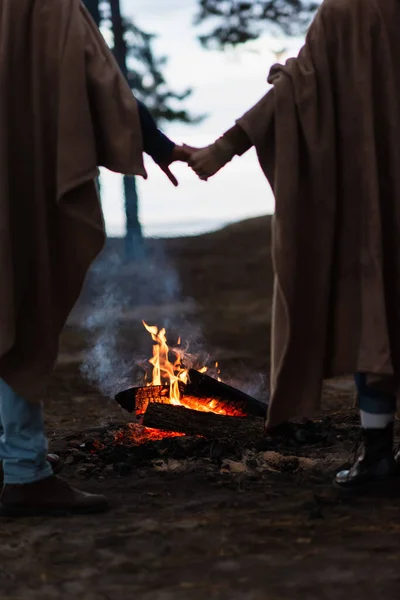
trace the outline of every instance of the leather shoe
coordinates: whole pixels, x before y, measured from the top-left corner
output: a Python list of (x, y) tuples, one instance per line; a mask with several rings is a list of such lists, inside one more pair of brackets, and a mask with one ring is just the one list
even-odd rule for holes
[(108, 500), (102, 495), (92, 494), (81, 491), (71, 486), (67, 482), (54, 475), (36, 482), (25, 484), (5, 484), (0, 499), (0, 515), (8, 517), (45, 516), (58, 516), (74, 514), (88, 514), (106, 511), (109, 507)]

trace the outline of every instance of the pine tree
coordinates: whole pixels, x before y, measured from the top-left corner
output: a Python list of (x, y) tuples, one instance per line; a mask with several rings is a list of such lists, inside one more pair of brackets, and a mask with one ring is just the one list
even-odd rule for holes
[[(190, 96), (193, 90), (187, 89), (181, 93), (170, 90), (162, 73), (163, 68), (167, 61), (166, 57), (155, 57), (152, 44), (155, 36), (147, 33), (140, 29), (130, 20), (122, 18), (119, 0), (83, 0), (98, 26), (110, 24), (114, 37), (113, 51), (119, 65), (133, 92), (138, 99), (142, 100), (152, 113), (157, 122), (170, 121), (178, 121), (186, 123), (197, 123), (204, 117), (191, 115), (188, 111), (179, 107), (175, 108), (173, 104), (178, 105)], [(140, 259), (143, 255), (143, 240), (142, 231), (139, 219), (139, 201), (135, 177), (124, 177), (124, 186), (126, 225), (126, 255), (128, 259)]]
[[(156, 57), (153, 48), (153, 42), (156, 38), (155, 34), (150, 34), (143, 31), (132, 22), (126, 21), (125, 28), (128, 52), (131, 68), (128, 72), (128, 81), (137, 98), (147, 106), (158, 123), (176, 121), (194, 125), (203, 119), (205, 115), (197, 116), (192, 115), (186, 110), (178, 107), (180, 103), (187, 99), (192, 93), (192, 89), (187, 89), (181, 92), (175, 92), (169, 89), (163, 74), (163, 69), (167, 61), (166, 56)], [(178, 108), (172, 107), (171, 102)]]
[(227, 45), (237, 45), (252, 40), (257, 39), (265, 28), (275, 31), (280, 31), (286, 35), (298, 35), (303, 33), (321, 2), (313, 0), (199, 0), (199, 9), (196, 19), (196, 24), (211, 23), (211, 28), (209, 32), (198, 37), (205, 47), (223, 47)]

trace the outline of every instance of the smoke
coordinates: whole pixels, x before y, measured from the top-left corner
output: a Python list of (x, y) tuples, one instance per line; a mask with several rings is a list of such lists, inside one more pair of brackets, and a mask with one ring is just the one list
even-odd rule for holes
[(143, 385), (149, 368), (148, 360), (152, 353), (152, 342), (149, 334), (142, 325), (142, 320), (151, 325), (166, 328), (169, 347), (173, 348), (181, 339), (180, 349), (184, 351), (186, 368), (198, 369), (207, 364), (209, 375), (216, 378), (220, 376), (222, 381), (262, 401), (268, 401), (268, 380), (266, 375), (250, 369), (248, 364), (237, 364), (226, 371), (223, 367), (221, 373), (215, 366), (216, 357), (207, 352), (199, 316), (200, 312), (193, 299), (184, 296), (177, 271), (164, 251), (162, 241), (148, 242), (144, 260), (127, 264), (121, 251), (122, 241), (110, 240), (108, 246), (92, 269), (82, 300), (84, 311), (82, 325), (89, 341), (89, 346), (81, 368), (83, 374), (104, 396), (113, 397), (119, 392), (132, 387)]
[(130, 387), (143, 385), (146, 363), (151, 354), (151, 338), (142, 326), (142, 318), (150, 325), (155, 325), (166, 328), (169, 342), (174, 345), (180, 336), (191, 367), (197, 368), (209, 358), (204, 350), (204, 341), (200, 325), (196, 320), (197, 309), (194, 301), (188, 298), (183, 298), (178, 274), (166, 255), (160, 242), (147, 247), (144, 261), (128, 264), (124, 260), (120, 249), (111, 247), (111, 242), (93, 268), (81, 302), (86, 306), (82, 326), (86, 330), (90, 345), (81, 368), (82, 374), (106, 396), (113, 397), (117, 393)]
[(101, 259), (96, 263), (90, 278), (89, 294), (92, 298), (89, 305), (88, 315), (82, 323), (90, 341), (90, 346), (81, 369), (85, 377), (92, 383), (106, 396), (112, 396), (125, 387), (134, 366), (134, 358), (120, 355), (118, 348), (119, 344), (119, 329), (127, 304), (127, 296), (124, 292), (117, 275), (122, 267), (121, 257), (115, 253), (102, 255)]
[(244, 368), (240, 370), (240, 378), (234, 377), (229, 377), (224, 379), (225, 383), (239, 389), (248, 395), (260, 401), (268, 403), (269, 399), (269, 378), (266, 373), (255, 372)]

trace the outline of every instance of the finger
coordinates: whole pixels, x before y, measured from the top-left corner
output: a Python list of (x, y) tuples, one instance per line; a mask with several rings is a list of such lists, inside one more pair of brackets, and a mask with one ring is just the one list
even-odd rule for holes
[(199, 151), (201, 149), (199, 148), (193, 147), (186, 144), (183, 144), (183, 148), (187, 151), (188, 151), (192, 154)]
[(184, 145), (183, 148), (183, 152), (188, 161), (194, 154), (198, 152), (198, 149), (189, 147)]
[(202, 178), (209, 177), (210, 175), (210, 174), (207, 170), (203, 169), (199, 169), (195, 170), (195, 172), (198, 176)]
[(195, 174), (199, 177), (204, 176), (206, 175), (205, 171), (202, 169), (195, 168), (191, 169), (193, 170)]
[(186, 162), (186, 164), (191, 156), (195, 151), (184, 145), (182, 146), (176, 147), (175, 158), (175, 160), (185, 162)]
[(189, 157), (188, 162), (189, 165), (192, 166), (198, 164), (196, 165), (201, 165), (207, 157), (205, 157), (203, 153), (199, 152), (195, 152)]
[(178, 181), (171, 171), (170, 171), (169, 167), (161, 167), (163, 171), (174, 186), (177, 187), (178, 185)]
[(205, 180), (210, 176), (209, 173), (205, 172), (201, 170), (197, 171), (195, 171), (195, 173), (200, 179)]
[(208, 171), (207, 166), (201, 161), (193, 161), (193, 163), (192, 164), (188, 163), (189, 165), (196, 173), (197, 174), (202, 173), (200, 172), (204, 173)]

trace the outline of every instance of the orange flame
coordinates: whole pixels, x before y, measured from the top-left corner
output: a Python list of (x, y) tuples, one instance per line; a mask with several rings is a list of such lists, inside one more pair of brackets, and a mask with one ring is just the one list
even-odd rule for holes
[[(188, 369), (183, 367), (182, 362), (183, 352), (178, 348), (173, 349), (176, 356), (175, 362), (171, 363), (169, 359), (169, 348), (167, 344), (166, 333), (165, 327), (159, 330), (156, 326), (148, 326), (143, 320), (143, 325), (151, 335), (153, 342), (156, 342), (153, 346), (153, 357), (149, 361), (153, 366), (152, 381), (146, 385), (150, 386), (161, 385), (166, 382), (169, 383), (169, 399), (171, 404), (177, 405), (181, 405), (181, 395), (179, 387), (179, 383), (187, 384), (188, 380)], [(180, 344), (180, 339), (177, 343)]]
[[(181, 387), (189, 382), (189, 370), (184, 364), (185, 357), (184, 352), (180, 347), (181, 342), (179, 337), (177, 347), (170, 350), (167, 341), (165, 328), (160, 329), (155, 326), (150, 326), (143, 321), (144, 327), (150, 334), (154, 343), (153, 348), (153, 355), (149, 362), (152, 366), (152, 379), (147, 383), (147, 387), (156, 386), (160, 388), (157, 392), (157, 401), (184, 407), (188, 409), (225, 415), (242, 417), (244, 415), (240, 408), (233, 405), (229, 405), (219, 398), (197, 398), (193, 396), (186, 396), (181, 394)], [(124, 444), (127, 442), (134, 445), (138, 445), (167, 438), (182, 437), (187, 434), (183, 433), (168, 431), (146, 427), (140, 423), (128, 423), (126, 428), (113, 432), (114, 445)], [(135, 401), (138, 401), (137, 416), (144, 414), (151, 399), (151, 395), (143, 394), (142, 398), (139, 394)], [(102, 442), (95, 440), (91, 452), (96, 453), (106, 447)], [(217, 361), (215, 365), (218, 381), (221, 381), (219, 365)], [(204, 374), (207, 370), (207, 366), (197, 370)], [(175, 357), (171, 363), (170, 355)]]
[[(165, 328), (159, 329), (155, 326), (150, 326), (142, 320), (145, 329), (150, 333), (154, 343), (153, 348), (153, 355), (149, 362), (153, 368), (151, 381), (147, 383), (147, 386), (160, 386), (165, 385), (169, 386), (169, 394), (168, 403), (186, 408), (203, 412), (210, 412), (222, 415), (237, 416), (243, 416), (242, 411), (236, 407), (227, 405), (219, 399), (215, 398), (203, 399), (201, 401), (197, 398), (192, 396), (186, 396), (181, 394), (181, 384), (187, 385), (189, 378), (189, 370), (184, 364), (184, 352), (180, 347), (180, 338), (178, 341), (178, 347), (172, 349), (171, 354), (176, 355), (173, 363), (170, 359), (170, 349), (167, 343), (166, 332)], [(219, 366), (216, 362), (216, 366), (218, 377), (218, 381), (221, 381)], [(208, 370), (205, 366), (197, 370), (203, 374)]]

